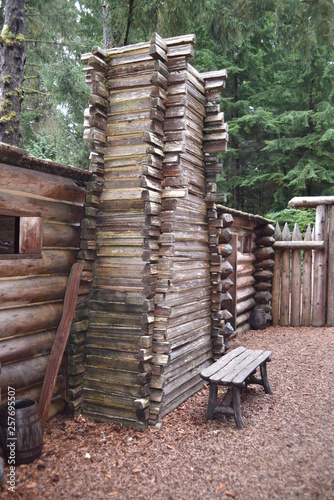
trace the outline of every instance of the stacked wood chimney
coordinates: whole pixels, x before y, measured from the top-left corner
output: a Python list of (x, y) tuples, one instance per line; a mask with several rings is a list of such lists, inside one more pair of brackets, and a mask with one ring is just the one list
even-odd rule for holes
[(86, 112), (86, 138), (90, 141), (96, 174), (104, 172), (97, 208), (94, 255), (87, 255), (94, 264), (90, 311), (90, 323), (86, 343), (86, 364), (83, 395), (83, 412), (98, 420), (108, 419), (143, 429), (149, 423), (154, 423), (201, 387), (199, 371), (212, 361), (214, 351), (216, 356), (224, 352), (224, 337), (219, 330), (225, 326), (225, 320), (212, 305), (212, 295), (219, 292), (218, 275), (212, 271), (213, 258), (220, 242), (212, 239), (214, 228), (220, 226), (215, 203), (223, 200), (216, 195), (216, 177), (222, 167), (215, 155), (226, 148), (227, 130), (219, 104), (219, 90), (224, 87), (226, 71), (199, 74), (187, 61), (193, 55), (194, 35), (163, 39), (154, 33), (150, 42), (106, 51), (96, 49), (83, 56), (87, 80), (91, 87), (90, 107)]

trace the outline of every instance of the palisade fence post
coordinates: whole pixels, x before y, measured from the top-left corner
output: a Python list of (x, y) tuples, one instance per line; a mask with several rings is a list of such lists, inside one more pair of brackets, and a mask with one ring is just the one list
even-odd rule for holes
[(326, 319), (326, 303), (327, 281), (327, 256), (328, 210), (328, 206), (323, 204), (316, 207), (315, 234), (315, 241), (325, 241), (324, 249), (320, 249), (315, 252), (314, 269), (314, 282), (313, 301), (312, 322), (312, 326), (324, 326)]
[[(290, 291), (290, 248), (285, 248), (282, 252), (282, 271), (281, 282), (280, 319), (280, 326), (289, 326), (289, 313)], [(282, 235), (282, 241), (291, 241), (291, 234), (287, 223), (286, 223), (283, 230)]]
[[(273, 273), (272, 294), (272, 315), (273, 325), (276, 326), (279, 324), (280, 318), (280, 289), (281, 267), (281, 251), (279, 248), (275, 248), (274, 263)], [(275, 232), (274, 236), (276, 241), (282, 241), (282, 233), (279, 224), (277, 223), (275, 228)]]
[[(312, 310), (311, 306), (312, 302), (312, 256), (313, 250), (305, 248), (303, 255), (303, 268), (302, 291), (302, 300), (301, 323), (300, 321), (301, 326), (310, 326), (311, 322), (311, 314)], [(312, 241), (312, 231), (310, 225), (308, 225), (305, 235), (304, 242), (308, 242)]]
[(334, 326), (334, 306), (333, 308), (334, 300), (334, 206), (331, 206), (329, 212), (329, 219), (328, 242), (328, 280), (327, 295), (327, 326)]
[[(292, 249), (291, 272), (291, 311), (290, 326), (300, 326), (300, 316), (301, 294), (301, 249)], [(299, 227), (296, 222), (295, 224), (292, 237), (292, 241), (302, 241), (302, 236)]]

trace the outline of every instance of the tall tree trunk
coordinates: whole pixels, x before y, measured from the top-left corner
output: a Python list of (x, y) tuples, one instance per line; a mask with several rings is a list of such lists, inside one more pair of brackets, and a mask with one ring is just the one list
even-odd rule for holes
[(108, 1), (104, 0), (103, 5), (103, 48), (108, 50), (111, 46), (111, 40), (110, 21), (109, 8)]
[(123, 44), (124, 46), (128, 45), (129, 32), (132, 19), (133, 10), (134, 6), (134, 0), (129, 0), (128, 11), (128, 15), (126, 27)]
[[(237, 156), (234, 156), (234, 179), (237, 179), (233, 188), (233, 208), (238, 209), (243, 209), (242, 205), (240, 193), (240, 187), (239, 182), (241, 171), (240, 163), (240, 159), (239, 142), (237, 138), (232, 138), (231, 143), (232, 147), (237, 151)], [(233, 101), (235, 105), (232, 112), (232, 117), (237, 120), (239, 116), (237, 105), (238, 101), (238, 90), (239, 84), (238, 77), (238, 73), (236, 72), (233, 77), (234, 96)], [(233, 47), (233, 61), (237, 66), (237, 47)]]
[(2, 31), (0, 37), (0, 142), (7, 143), (16, 146), (20, 146), (22, 136), (21, 121), (21, 104), (23, 97), (23, 86), (25, 55), (24, 50), (25, 46), (24, 42), (25, 30), (25, 0), (7, 0), (4, 12), (4, 22)]

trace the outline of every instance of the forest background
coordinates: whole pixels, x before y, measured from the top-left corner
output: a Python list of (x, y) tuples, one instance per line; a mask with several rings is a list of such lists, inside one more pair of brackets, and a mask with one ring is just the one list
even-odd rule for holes
[[(83, 114), (88, 102), (89, 89), (85, 84), (80, 57), (95, 45), (109, 47), (126, 45), (149, 40), (155, 30), (164, 38), (193, 32), (197, 39), (193, 64), (199, 71), (228, 70), (227, 88), (222, 92), (221, 106), (229, 126), (229, 151), (221, 155), (224, 169), (219, 179), (219, 191), (227, 194), (227, 205), (238, 210), (260, 214), (279, 221), (298, 221), (302, 230), (313, 214), (287, 209), (287, 203), (294, 196), (334, 195), (334, 47), (333, 42), (334, 0), (51, 0), (26, 0), (25, 66), (24, 97), (22, 105), (23, 146), (32, 155), (65, 163), (81, 168), (89, 168), (89, 147), (83, 139)], [(0, 26), (2, 26), (5, 0), (0, 0)]]

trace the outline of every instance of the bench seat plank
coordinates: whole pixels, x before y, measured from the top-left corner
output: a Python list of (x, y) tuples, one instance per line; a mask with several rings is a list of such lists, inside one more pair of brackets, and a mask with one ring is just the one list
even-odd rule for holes
[[(239, 367), (241, 368), (239, 372), (232, 380), (232, 384), (237, 386), (242, 385), (247, 377), (260, 365), (265, 361), (269, 359), (271, 355), (271, 351), (259, 351), (260, 353), (258, 356), (253, 358), (247, 366), (243, 367), (245, 368)], [(254, 351), (255, 354), (258, 351)], [(248, 362), (248, 357), (247, 360)]]
[(235, 358), (235, 356), (240, 354), (245, 351), (247, 351), (245, 347), (240, 346), (232, 351), (229, 352), (223, 356), (217, 361), (216, 360), (213, 364), (201, 371), (201, 377), (205, 380), (210, 381), (210, 377), (215, 374), (215, 373), (226, 365), (233, 359)]
[(257, 358), (261, 351), (250, 351), (246, 350), (232, 360), (223, 368), (216, 372), (210, 379), (210, 383), (218, 383), (221, 385), (230, 385), (233, 381), (233, 380), (245, 366), (247, 366), (254, 360), (254, 354)]

